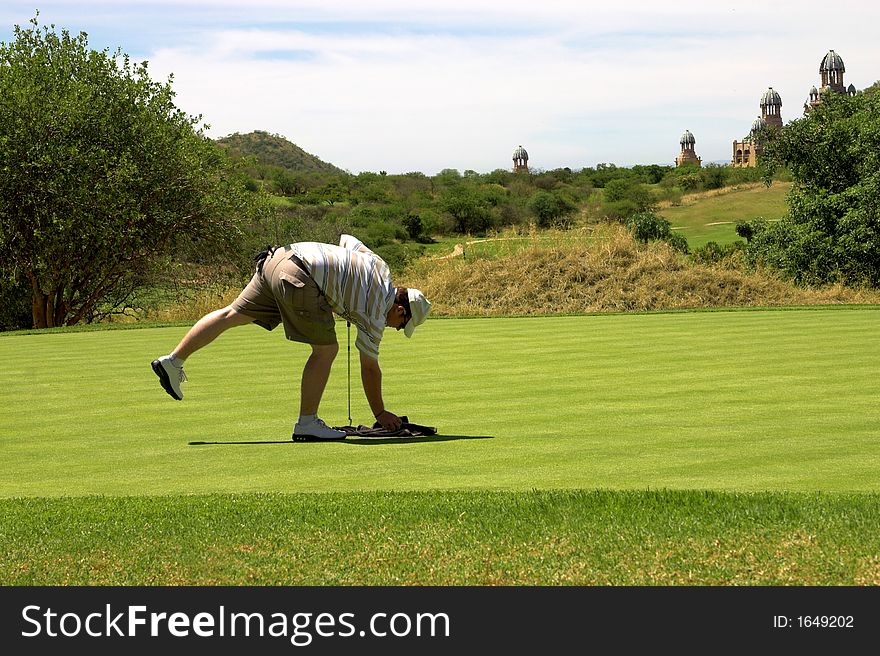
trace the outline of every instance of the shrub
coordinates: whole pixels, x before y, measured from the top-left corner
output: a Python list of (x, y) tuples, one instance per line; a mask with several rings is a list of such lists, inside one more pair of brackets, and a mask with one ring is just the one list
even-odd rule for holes
[(635, 239), (643, 243), (660, 240), (668, 243), (676, 250), (684, 253), (688, 252), (688, 246), (686, 238), (682, 235), (671, 230), (671, 224), (665, 219), (650, 211), (643, 211), (631, 215), (626, 221), (626, 225), (633, 235)]
[(705, 245), (695, 249), (691, 254), (691, 259), (695, 264), (706, 265), (725, 265), (736, 266), (741, 260), (741, 256), (744, 252), (745, 248), (745, 243), (741, 241), (736, 241), (727, 244), (721, 245), (714, 241), (710, 241)]
[(604, 203), (603, 208), (608, 217), (619, 220), (627, 219), (631, 215), (651, 210), (656, 207), (656, 198), (650, 189), (633, 178), (618, 178), (609, 181), (605, 186), (603, 199)]
[(441, 197), (441, 206), (454, 218), (457, 231), (464, 234), (482, 233), (492, 226), (492, 217), (486, 202), (475, 188), (460, 183), (444, 190)]
[(548, 227), (553, 225), (557, 225), (562, 217), (573, 210), (574, 206), (558, 194), (545, 191), (537, 191), (530, 199), (528, 204), (529, 208), (537, 219), (537, 224), (541, 227)]

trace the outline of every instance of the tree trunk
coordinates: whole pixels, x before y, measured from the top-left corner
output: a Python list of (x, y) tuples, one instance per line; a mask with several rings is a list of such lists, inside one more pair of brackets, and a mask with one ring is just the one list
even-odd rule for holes
[(46, 314), (46, 296), (41, 290), (35, 275), (31, 272), (27, 272), (27, 276), (31, 284), (32, 294), (32, 319), (34, 328), (43, 328), (47, 327)]
[(55, 297), (56, 295), (54, 289), (45, 295), (45, 305), (44, 314), (46, 327), (56, 327), (54, 310), (55, 302)]
[(68, 305), (64, 298), (64, 289), (63, 285), (55, 292), (55, 298), (53, 310), (53, 320), (55, 326), (65, 325), (65, 319), (67, 315)]

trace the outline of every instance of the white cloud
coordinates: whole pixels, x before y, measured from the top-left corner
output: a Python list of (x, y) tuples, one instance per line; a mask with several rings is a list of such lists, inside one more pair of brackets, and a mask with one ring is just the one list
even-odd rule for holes
[[(162, 1), (137, 4), (140, 33), (132, 32), (157, 77), (173, 73), (180, 107), (193, 114), (203, 114), (215, 136), (258, 129), (281, 133), (316, 155), (350, 170), (435, 171), (445, 167), (484, 170), (509, 166), (510, 153), (520, 143), (529, 150), (532, 164), (546, 168), (601, 163), (673, 162), (681, 132), (687, 127), (697, 136), (697, 151), (705, 161), (728, 158), (731, 141), (745, 133), (758, 112), (758, 97), (771, 85), (783, 95), (783, 118), (797, 117), (810, 85), (818, 83), (817, 63), (829, 48), (835, 48), (847, 62), (847, 81), (862, 87), (872, 83), (880, 49), (872, 32), (880, 10), (846, 0), (835, 3), (834, 13), (818, 2), (679, 2), (662, 4), (646, 0), (621, 0), (612, 4), (566, 0), (527, 2), (479, 0), (341, 2), (332, 0)], [(126, 50), (124, 20), (107, 9), (122, 3), (98, 2), (74, 3), (48, 2), (48, 12), (61, 12), (64, 5), (79, 4), (81, 21), (119, 25), (120, 45)], [(89, 30), (90, 26), (63, 22), (68, 28)]]

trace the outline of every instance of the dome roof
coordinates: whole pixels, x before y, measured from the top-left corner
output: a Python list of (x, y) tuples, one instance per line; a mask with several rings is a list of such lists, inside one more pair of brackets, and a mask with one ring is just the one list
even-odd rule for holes
[(818, 93), (818, 91), (816, 87), (814, 86), (812, 86), (810, 90), (810, 94), (813, 95), (819, 94)]
[(689, 130), (685, 130), (680, 139), (680, 144), (683, 145), (688, 144), (692, 145), (695, 144), (695, 139), (693, 135)]
[(513, 153), (513, 159), (521, 159), (528, 160), (528, 154), (526, 150), (520, 145)]
[(781, 96), (770, 86), (767, 91), (761, 96), (760, 106), (776, 105), (781, 106), (782, 104)]
[(819, 71), (820, 73), (834, 70), (845, 72), (845, 67), (842, 59), (832, 48), (824, 57), (820, 64)]
[(751, 131), (753, 133), (760, 131), (767, 127), (767, 123), (762, 117), (758, 117), (752, 124)]

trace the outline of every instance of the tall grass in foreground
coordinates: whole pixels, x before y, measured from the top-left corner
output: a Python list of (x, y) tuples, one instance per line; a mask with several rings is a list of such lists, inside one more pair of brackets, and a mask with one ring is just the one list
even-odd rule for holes
[(677, 491), (599, 491), (370, 493), (30, 499), (0, 500), (0, 585), (666, 585), (880, 585), (880, 496), (767, 493), (747, 494)]

